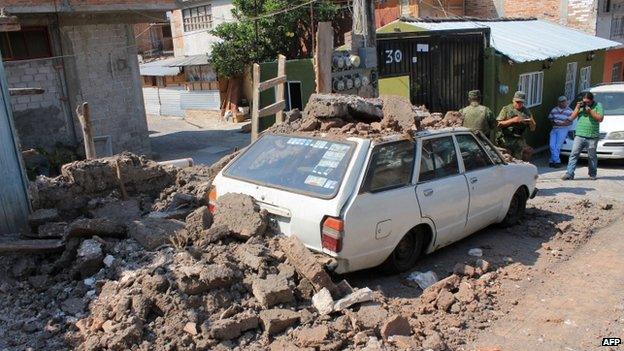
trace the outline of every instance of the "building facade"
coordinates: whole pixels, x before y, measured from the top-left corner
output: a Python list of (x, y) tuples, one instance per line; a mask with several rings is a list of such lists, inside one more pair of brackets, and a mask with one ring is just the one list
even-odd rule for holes
[[(456, 110), (467, 104), (467, 91), (482, 88), (484, 103), (497, 113), (504, 106), (511, 103), (515, 90), (523, 90), (527, 95), (527, 103), (540, 127), (533, 133), (529, 133), (527, 139), (532, 146), (539, 147), (547, 145), (550, 126), (547, 117), (551, 108), (556, 105), (558, 96), (565, 95), (571, 100), (580, 92), (602, 81), (607, 49), (618, 46), (617, 42), (597, 37), (543, 20), (502, 20), (476, 21), (459, 19), (440, 21), (415, 20), (397, 21), (378, 30), (378, 41), (393, 41), (387, 45), (378, 45), (378, 55), (380, 78), (380, 94), (396, 94), (410, 97), (413, 103), (424, 103), (418, 99), (424, 81), (448, 79), (451, 83), (431, 87), (428, 95), (436, 97), (445, 95), (443, 90), (450, 86), (464, 97), (465, 101), (446, 108)], [(468, 41), (459, 35), (489, 29), (489, 43), (484, 55), (459, 54), (458, 49)], [(469, 66), (477, 59), (483, 68), (481, 79), (466, 83), (466, 72), (477, 72)], [(431, 42), (434, 33), (440, 34), (446, 43), (454, 46), (447, 54), (438, 52), (444, 48), (444, 43)], [(425, 57), (437, 57), (441, 64), (443, 76), (435, 76), (436, 65), (429, 64)], [(519, 37), (524, 37), (522, 42), (513, 41)], [(412, 39), (415, 45), (405, 45)], [(447, 112), (433, 108), (434, 112)], [(454, 67), (450, 71), (443, 67)]]
[(14, 96), (11, 100), (16, 129), (22, 148), (38, 148), (50, 151), (59, 144), (76, 145), (82, 142), (79, 123), (75, 114), (76, 107), (85, 102), (89, 103), (98, 156), (102, 156), (127, 150), (146, 154), (150, 152), (149, 140), (140, 80), (135, 35), (132, 24), (144, 22), (144, 16), (164, 18), (165, 11), (175, 8), (174, 0), (131, 1), (127, 0), (71, 0), (59, 2), (42, 1), (4, 0), (3, 5), (9, 13), (19, 18), (20, 31), (0, 32), (0, 44), (9, 88), (35, 87), (44, 89), (44, 94), (27, 96)]
[(234, 8), (231, 0), (214, 0), (208, 1), (186, 0), (180, 0), (181, 8), (172, 12), (170, 20), (173, 38), (174, 56), (210, 55), (213, 44), (221, 40), (209, 33), (213, 29), (222, 23), (234, 21), (231, 10)]

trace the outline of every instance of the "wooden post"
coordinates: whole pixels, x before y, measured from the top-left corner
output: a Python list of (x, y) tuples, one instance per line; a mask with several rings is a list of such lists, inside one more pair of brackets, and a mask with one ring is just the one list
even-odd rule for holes
[(90, 115), (90, 111), (88, 103), (84, 102), (83, 104), (77, 107), (76, 112), (82, 127), (83, 136), (85, 147), (86, 159), (95, 159), (96, 155), (95, 146), (92, 131), (92, 127)]
[(333, 30), (330, 22), (319, 22), (316, 37), (316, 43), (314, 59), (316, 86), (316, 93), (332, 93), (332, 70), (333, 48), (333, 44), (334, 40), (333, 35)]
[[(286, 57), (280, 54), (278, 57), (278, 64), (277, 77), (286, 76)], [(284, 99), (284, 84), (279, 84), (276, 86), (275, 95), (276, 93), (275, 101), (278, 102)], [(281, 124), (284, 120), (284, 114), (282, 109), (275, 114), (276, 124)]]
[(260, 80), (260, 66), (254, 62), (252, 76), (253, 74), (253, 83), (252, 92), (253, 96), (252, 117), (251, 139), (253, 143), (253, 141), (257, 140), (259, 132), (259, 126), (260, 92), (259, 88)]

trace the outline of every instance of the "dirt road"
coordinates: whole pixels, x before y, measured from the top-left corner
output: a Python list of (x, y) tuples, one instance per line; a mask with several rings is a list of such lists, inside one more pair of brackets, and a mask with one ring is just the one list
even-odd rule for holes
[(624, 227), (624, 222), (620, 221), (600, 231), (584, 246), (572, 254), (568, 260), (553, 263), (534, 276), (533, 282), (520, 294), (517, 305), (491, 328), (478, 336), (473, 344), (476, 348), (497, 345), (503, 350), (606, 350), (599, 345), (603, 337), (624, 337), (624, 291), (621, 286), (624, 279), (624, 241), (620, 240)]
[[(579, 169), (577, 180), (570, 182), (560, 181), (562, 170), (554, 171), (546, 167), (540, 167), (540, 196), (530, 201), (525, 220), (520, 225), (507, 229), (491, 227), (428, 256), (421, 260), (414, 270), (422, 272), (432, 270), (440, 277), (448, 276), (457, 262), (473, 263), (475, 258), (468, 255), (470, 248), (482, 248), (484, 259), (491, 263), (498, 274), (495, 311), (485, 311), (480, 321), (463, 321), (464, 325), (456, 330), (446, 330), (446, 343), (449, 350), (489, 350), (488, 347), (498, 347), (502, 350), (609, 350), (599, 344), (603, 337), (624, 337), (624, 292), (621, 288), (624, 277), (624, 244), (620, 236), (624, 232), (623, 209), (619, 202), (624, 198), (624, 178), (619, 164), (605, 164), (600, 171), (601, 179), (594, 181), (586, 179), (586, 168)], [(422, 291), (406, 280), (407, 275), (388, 277), (373, 271), (354, 273), (349, 279), (360, 286), (370, 286), (383, 291), (386, 296), (398, 298), (399, 303), (407, 305), (416, 304)], [(442, 328), (444, 321), (437, 321), (441, 324), (435, 328)], [(542, 165), (545, 160), (537, 160), (538, 165)]]

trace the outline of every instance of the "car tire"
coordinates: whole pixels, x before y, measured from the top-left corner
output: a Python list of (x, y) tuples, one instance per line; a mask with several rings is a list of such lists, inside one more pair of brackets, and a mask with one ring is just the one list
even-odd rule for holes
[(420, 257), (423, 250), (424, 240), (424, 235), (418, 230), (412, 230), (404, 236), (386, 260), (382, 265), (383, 269), (387, 272), (392, 274), (404, 272), (412, 268)]
[(509, 208), (505, 217), (500, 224), (504, 227), (509, 227), (517, 224), (524, 214), (526, 208), (526, 204), (528, 200), (528, 196), (527, 191), (523, 188), (519, 188), (514, 194), (510, 202)]

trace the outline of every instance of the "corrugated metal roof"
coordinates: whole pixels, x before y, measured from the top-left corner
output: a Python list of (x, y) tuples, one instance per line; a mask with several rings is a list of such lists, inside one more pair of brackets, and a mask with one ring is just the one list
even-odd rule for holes
[(149, 65), (145, 64), (140, 66), (140, 76), (175, 76), (181, 73), (181, 67), (171, 67), (165, 66)]
[(205, 65), (209, 64), (209, 56), (201, 54), (197, 55), (178, 57), (168, 60), (167, 65), (171, 67), (177, 66), (178, 67), (186, 66)]
[(181, 67), (188, 66), (205, 65), (209, 64), (209, 56), (205, 55), (195, 55), (191, 56), (187, 56), (170, 58), (150, 62), (140, 65), (140, 71), (142, 76), (174, 76), (179, 74), (181, 70)]
[(515, 21), (511, 20), (499, 21), (468, 21), (464, 20), (435, 22), (415, 20), (401, 20), (406, 24), (413, 25), (415, 30), (421, 29), (430, 30), (446, 30), (480, 28), (489, 27), (491, 31), (490, 44), (499, 52), (517, 62), (523, 62), (552, 59), (569, 55), (614, 47), (621, 45), (620, 43), (592, 35), (542, 20), (521, 20)]

